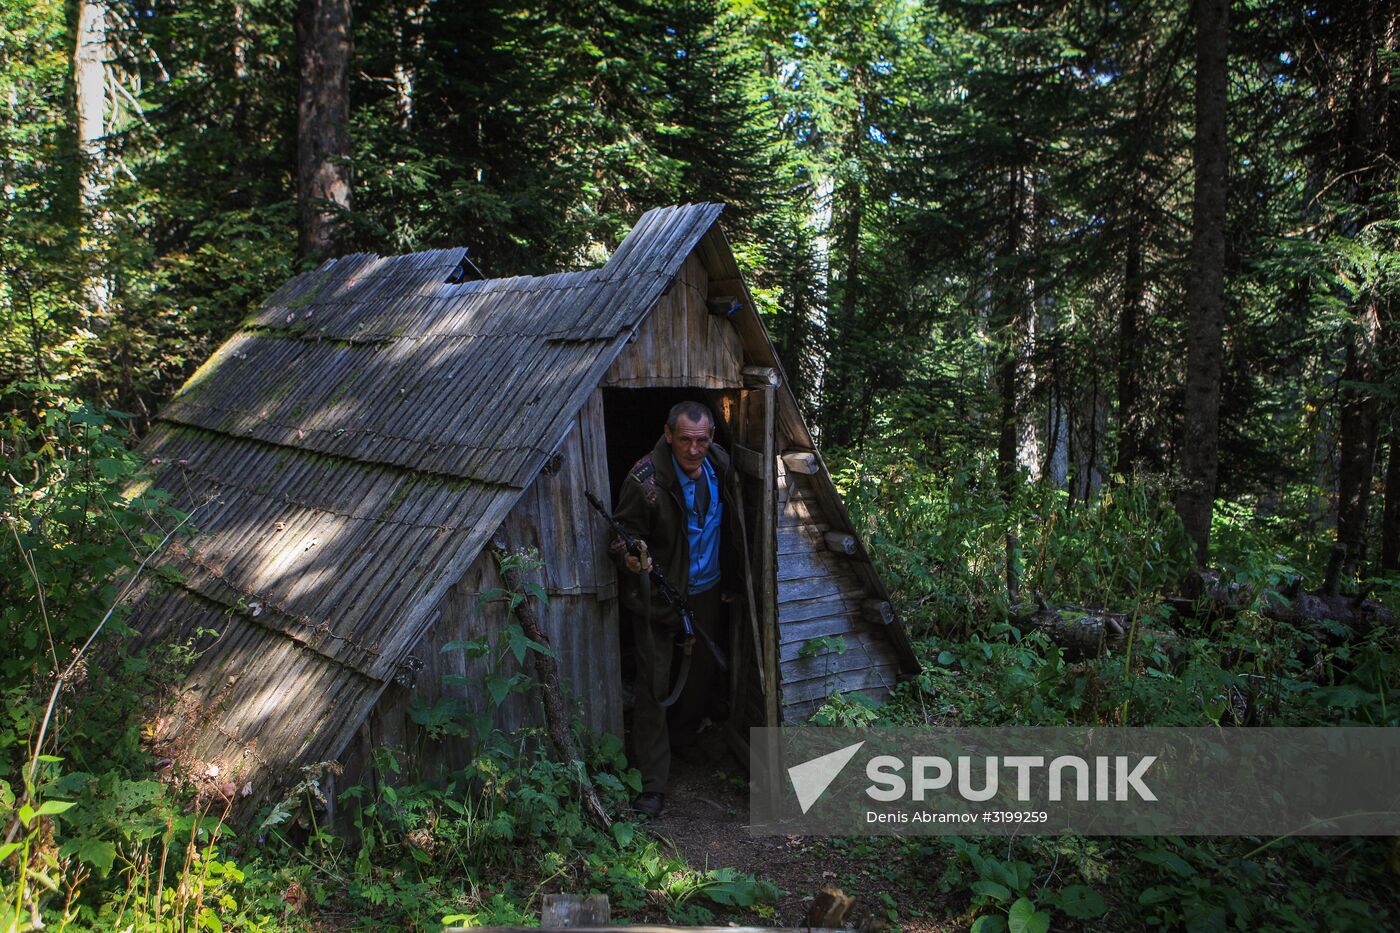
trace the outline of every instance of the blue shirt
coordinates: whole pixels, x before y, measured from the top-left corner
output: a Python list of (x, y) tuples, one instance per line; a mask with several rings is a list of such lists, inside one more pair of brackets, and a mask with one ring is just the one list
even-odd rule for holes
[(707, 458), (702, 464), (702, 476), (709, 486), (709, 509), (703, 517), (698, 514), (696, 508), (696, 493), (699, 480), (690, 478), (673, 456), (673, 463), (680, 485), (686, 508), (686, 525), (690, 556), (688, 593), (692, 595), (708, 591), (720, 582), (719, 542), (722, 510), (716, 473)]

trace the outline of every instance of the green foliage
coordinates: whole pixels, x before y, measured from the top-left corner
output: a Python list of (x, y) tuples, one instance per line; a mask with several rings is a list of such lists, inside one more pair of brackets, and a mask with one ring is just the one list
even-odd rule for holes
[(983, 628), (978, 619), (1007, 612), (1005, 536), (1010, 529), (1020, 541), (1016, 557), (1023, 592), (1037, 594), (1052, 603), (1130, 611), (1155, 600), (1192, 565), (1179, 520), (1165, 492), (1142, 483), (1110, 484), (1089, 502), (1073, 502), (1064, 491), (1042, 485), (1025, 487), (1009, 506), (996, 496), (989, 463), (981, 462), (949, 475), (936, 464), (892, 451), (832, 458), (833, 474), (857, 525), (886, 572), (911, 624), (965, 636)]
[[(1241, 594), (1242, 612), (1183, 635), (1171, 649), (1142, 635), (1130, 663), (1115, 653), (1071, 664), (1043, 631), (1026, 633), (1009, 621), (1004, 594), (1004, 554), (994, 528), (1009, 521), (1021, 536), (1023, 573), (1052, 602), (1080, 601), (1136, 613), (1144, 630), (1181, 626), (1159, 603), (1165, 587), (1190, 564), (1169, 504), (1145, 486), (1110, 486), (1099, 499), (1076, 503), (1032, 489), (1007, 507), (994, 484), (971, 470), (952, 481), (938, 481), (901, 457), (882, 462), (868, 454), (860, 466), (832, 465), (857, 521), (896, 587), (899, 613), (927, 633), (914, 644), (923, 669), (894, 690), (891, 702), (854, 713), (849, 698), (836, 696), (812, 718), (824, 725), (1132, 725), (1139, 726), (1396, 725), (1400, 646), (1393, 631), (1381, 626), (1361, 635), (1328, 620), (1301, 626), (1279, 621), (1265, 612), (1303, 571), (1318, 580), (1320, 550), (1297, 534), (1302, 513), (1261, 513), (1257, 503), (1221, 503), (1215, 516), (1222, 581)], [(962, 920), (976, 930), (1159, 927), (1169, 929), (1368, 929), (1389, 924), (1397, 906), (1389, 895), (1388, 840), (1101, 839), (1067, 836), (993, 840), (889, 840), (877, 861), (896, 866), (883, 882), (895, 888), (917, 887), (925, 865), (945, 863), (936, 891), (967, 903)], [(839, 852), (874, 850), (864, 842), (833, 844)]]
[(856, 692), (851, 694), (841, 693), (832, 694), (813, 715), (812, 722), (818, 725), (853, 728), (868, 727), (878, 722), (881, 718), (881, 712), (877, 703), (862, 693)]
[[(356, 801), (357, 844), (352, 855), (340, 852), (340, 841), (326, 837), (329, 862), (348, 865), (347, 894), (382, 923), (480, 923), (518, 922), (530, 916), (533, 879), (553, 879), (566, 890), (607, 892), (614, 909), (631, 914), (660, 907), (673, 922), (694, 923), (714, 919), (713, 907), (755, 909), (776, 899), (776, 888), (731, 868), (694, 870), (636, 824), (618, 821), (606, 832), (587, 819), (579, 797), (580, 771), (575, 765), (550, 760), (538, 730), (510, 736), (496, 732), (487, 737), (471, 764), (441, 786), (378, 784), (375, 790), (356, 786), (341, 796)], [(640, 787), (635, 771), (627, 767), (619, 741), (609, 736), (590, 750), (585, 766), (608, 809), (621, 812)]]
[[(632, 797), (641, 791), (640, 775), (626, 763), (621, 740), (608, 734), (590, 745), (583, 761), (555, 761), (543, 730), (528, 727), (506, 735), (493, 725), (507, 698), (538, 686), (522, 668), (531, 652), (553, 657), (549, 648), (526, 637), (516, 613), (526, 599), (548, 600), (540, 585), (524, 578), (519, 589), (503, 587), (481, 593), (480, 604), (503, 602), (508, 619), (494, 635), (452, 641), (441, 649), (481, 665), (467, 675), (451, 675), (444, 687), (464, 687), (477, 675), (486, 688), (486, 701), (479, 710), (447, 689), (433, 705), (419, 704), (410, 712), (429, 742), (467, 742), (470, 765), (427, 782), (408, 782), (405, 763), (392, 749), (379, 749), (374, 784), (351, 787), (339, 796), (354, 811), (354, 843), (321, 832), (312, 836), (323, 863), (337, 866), (318, 883), (327, 897), (337, 890), (378, 923), (419, 927), (435, 924), (523, 924), (532, 917), (538, 885), (549, 882), (570, 890), (608, 893), (613, 909), (633, 916), (660, 910), (670, 921), (691, 924), (713, 921), (716, 909), (762, 913), (778, 897), (776, 887), (732, 868), (694, 869), (636, 823), (618, 819), (605, 831), (584, 811), (582, 787), (587, 780), (610, 812), (624, 814)], [(535, 551), (496, 554), (502, 579), (520, 579), (542, 567)], [(278, 837), (289, 813), (276, 807), (262, 823), (262, 830)]]
[[(0, 455), (4, 461), (4, 541), (1, 548), (4, 641), (0, 678), (7, 709), (0, 726), (4, 778), (0, 780), (0, 826), (14, 834), (0, 849), (0, 929), (27, 929), (33, 921), (146, 930), (268, 928), (268, 919), (245, 901), (244, 873), (218, 849), (224, 833), (212, 811), (225, 809), (220, 796), (183, 800), (166, 784), (150, 779), (150, 761), (141, 753), (139, 713), (152, 688), (170, 676), (171, 658), (124, 657), (115, 638), (98, 641), (86, 655), (77, 654), (104, 624), (108, 636), (122, 632), (120, 586), (186, 517), (169, 507), (166, 493), (151, 489), (114, 413), (53, 395), (51, 386), (32, 385), (28, 419), (12, 412), (0, 430)], [(67, 676), (50, 718), (46, 701), (58, 677)], [(46, 743), (37, 749), (40, 726), (47, 721)]]
[[(95, 774), (60, 771), (60, 759), (48, 758), (37, 801), (50, 792), (74, 799), (16, 806), (0, 781), (0, 821), (7, 825), (16, 818), (24, 829), (17, 841), (0, 849), (9, 860), (0, 872), (0, 922), (4, 929), (27, 929), (32, 919), (93, 929), (122, 929), (153, 933), (175, 929), (210, 930), (263, 930), (301, 928), (296, 918), (286, 916), (282, 894), (292, 880), (273, 864), (255, 860), (242, 865), (223, 851), (232, 836), (217, 817), (227, 811), (227, 802), (216, 795), (191, 800), (175, 794), (167, 783), (123, 776), (118, 768)], [(17, 865), (28, 866), (24, 883), (14, 873)]]
[[(918, 642), (923, 668), (882, 708), (860, 694), (834, 695), (814, 716), (818, 724), (1396, 725), (1400, 656), (1393, 632), (1271, 619), (1280, 589), (1317, 587), (1333, 538), (1336, 445), (1359, 435), (1337, 420), (1340, 400), (1374, 398), (1382, 439), (1395, 427), (1396, 188), (1373, 77), (1389, 74), (1365, 5), (1238, 5), (1231, 36), (1229, 283), (1213, 557), (1242, 611), (1209, 624), (1170, 618), (1160, 600), (1193, 565), (1171, 502), (1180, 437), (1192, 85), (1187, 4), (1140, 4), (719, 0), (604, 0), (582, 4), (493, 0), (476, 4), (356, 4), (351, 95), (354, 192), (344, 247), (385, 253), (463, 245), (491, 277), (578, 268), (601, 261), (641, 210), (668, 202), (726, 200), (725, 226), (793, 388), (814, 420), (853, 515)], [(469, 672), (410, 710), (424, 741), (463, 742), (474, 764), (437, 782), (403, 773), (362, 793), (359, 848), (344, 848), (290, 806), (269, 814), (269, 835), (306, 819), (314, 859), (294, 847), (267, 852), (212, 825), (222, 804), (157, 786), (139, 748), (142, 692), (190, 654), (182, 645), (149, 659), (107, 655), (80, 668), (56, 709), (57, 760), (42, 760), (32, 787), (22, 773), (52, 679), (113, 605), (117, 585), (178, 517), (158, 491), (144, 491), (120, 425), (136, 428), (275, 286), (295, 272), (297, 58), (292, 5), (283, 0), (214, 0), (200, 7), (110, 5), (102, 208), (79, 203), (79, 180), (92, 163), (73, 133), (73, 7), (48, 0), (12, 0), (0, 12), (0, 380), (13, 411), (0, 427), (6, 525), (0, 550), (1, 811), (18, 829), (1, 872), (7, 906), (38, 890), (48, 924), (128, 928), (283, 928), (341, 897), (383, 922), (525, 923), (544, 879), (607, 891), (628, 914), (699, 923), (730, 910), (765, 915), (772, 889), (726, 868), (695, 871), (632, 823), (597, 831), (576, 803), (584, 772), (615, 808), (637, 788), (616, 747), (594, 750), (585, 765), (549, 762), (537, 734), (509, 744), (490, 725), (500, 706), (531, 698), (528, 660), (544, 651), (511, 619), (495, 638), (457, 641)], [(940, 892), (967, 903), (966, 923), (983, 930), (1057, 927), (1376, 928), (1387, 925), (1383, 852), (1367, 842), (1107, 841), (1070, 839), (850, 848), (864, 858), (948, 865)], [(1046, 638), (1011, 623), (1040, 597), (1063, 613), (1111, 609), (1132, 620), (1132, 653), (1072, 663)], [(1385, 316), (1375, 382), (1341, 379), (1342, 351), (1368, 307)], [(1398, 577), (1366, 568), (1361, 585), (1395, 609)], [(803, 645), (802, 659), (837, 658), (845, 642), (828, 636)], [(1009, 416), (1018, 449), (994, 451)], [(513, 609), (543, 591), (493, 594)], [(468, 681), (488, 700), (479, 710), (459, 696)], [(62, 401), (17, 379), (62, 384)], [(110, 289), (106, 308), (89, 302), (91, 282)], [(308, 774), (297, 796), (316, 797), (320, 777)], [(1176, 626), (1174, 646), (1148, 632)], [(1378, 493), (1368, 534), (1383, 527)]]
[(805, 641), (799, 651), (799, 658), (811, 658), (826, 654), (833, 654), (837, 655), (844, 654), (847, 648), (844, 638), (840, 636), (818, 636)]
[[(126, 432), (113, 414), (67, 398), (39, 395), (30, 419), (12, 412), (0, 428), (0, 465), (6, 478), (0, 512), (6, 521), (0, 548), (0, 629), (4, 634), (0, 660), (7, 715), (0, 723), (0, 743), (8, 773), (17, 773), (46, 697), (35, 689), (52, 681), (110, 612), (120, 616), (119, 589), (139, 564), (185, 516), (170, 508), (167, 494), (140, 480), (141, 465), (125, 446)], [(100, 683), (104, 674), (94, 670), (92, 677)], [(42, 393), (47, 387), (31, 386)]]

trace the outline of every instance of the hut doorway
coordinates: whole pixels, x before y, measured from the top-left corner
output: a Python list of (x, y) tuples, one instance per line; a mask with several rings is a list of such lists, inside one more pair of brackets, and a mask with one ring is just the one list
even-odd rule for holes
[[(732, 454), (740, 434), (739, 412), (741, 399), (739, 391), (679, 387), (650, 387), (645, 389), (603, 388), (604, 422), (609, 482), (608, 501), (615, 506), (624, 478), (637, 460), (650, 452), (661, 437), (666, 418), (672, 406), (683, 401), (700, 401), (710, 408), (716, 419), (715, 441)], [(755, 688), (744, 681), (756, 677), (751, 648), (744, 650), (751, 639), (749, 624), (737, 612), (729, 627), (728, 643), (723, 646), (731, 660), (730, 711), (744, 706), (742, 698)], [(625, 686), (624, 717), (629, 733), (631, 726), (631, 685), (636, 677), (634, 621), (626, 608), (620, 607), (619, 633), (622, 679)], [(745, 524), (751, 531), (756, 528), (757, 504), (745, 496)], [(743, 716), (731, 716), (728, 725), (737, 730), (745, 730), (748, 724)], [(754, 546), (751, 533), (750, 548)]]

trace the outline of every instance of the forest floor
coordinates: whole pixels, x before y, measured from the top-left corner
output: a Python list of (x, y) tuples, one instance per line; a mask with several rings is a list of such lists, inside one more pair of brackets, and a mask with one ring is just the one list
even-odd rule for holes
[(732, 755), (724, 752), (699, 761), (674, 758), (666, 808), (660, 818), (651, 821), (648, 828), (669, 843), (695, 869), (734, 867), (774, 884), (781, 890), (775, 916), (766, 922), (775, 926), (804, 927), (815, 894), (825, 885), (835, 886), (857, 901), (846, 923), (870, 932), (895, 923), (906, 933), (930, 933), (967, 928), (949, 919), (956, 911), (947, 904), (931, 901), (922, 884), (909, 884), (911, 868), (918, 880), (930, 886), (943, 866), (903, 864), (896, 847), (879, 847), (865, 853), (858, 840), (753, 834), (748, 829), (749, 807), (746, 771)]

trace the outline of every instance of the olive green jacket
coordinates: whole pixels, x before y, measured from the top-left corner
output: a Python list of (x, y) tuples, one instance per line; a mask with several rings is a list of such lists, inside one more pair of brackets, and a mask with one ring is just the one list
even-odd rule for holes
[[(681, 594), (688, 592), (690, 558), (683, 497), (669, 445), (663, 436), (648, 455), (637, 461), (624, 479), (614, 517), (628, 533), (645, 541), (652, 559)], [(716, 474), (724, 511), (720, 541), (721, 587), (734, 592), (747, 593), (745, 569), (749, 566), (747, 540), (740, 486), (729, 455), (718, 444), (712, 444), (706, 457)], [(625, 570), (625, 549), (620, 539), (613, 540), (611, 553), (622, 569), (620, 580), (622, 602), (634, 611), (642, 611), (640, 576)], [(650, 616), (654, 621), (675, 624), (676, 618), (656, 586), (652, 586)]]

